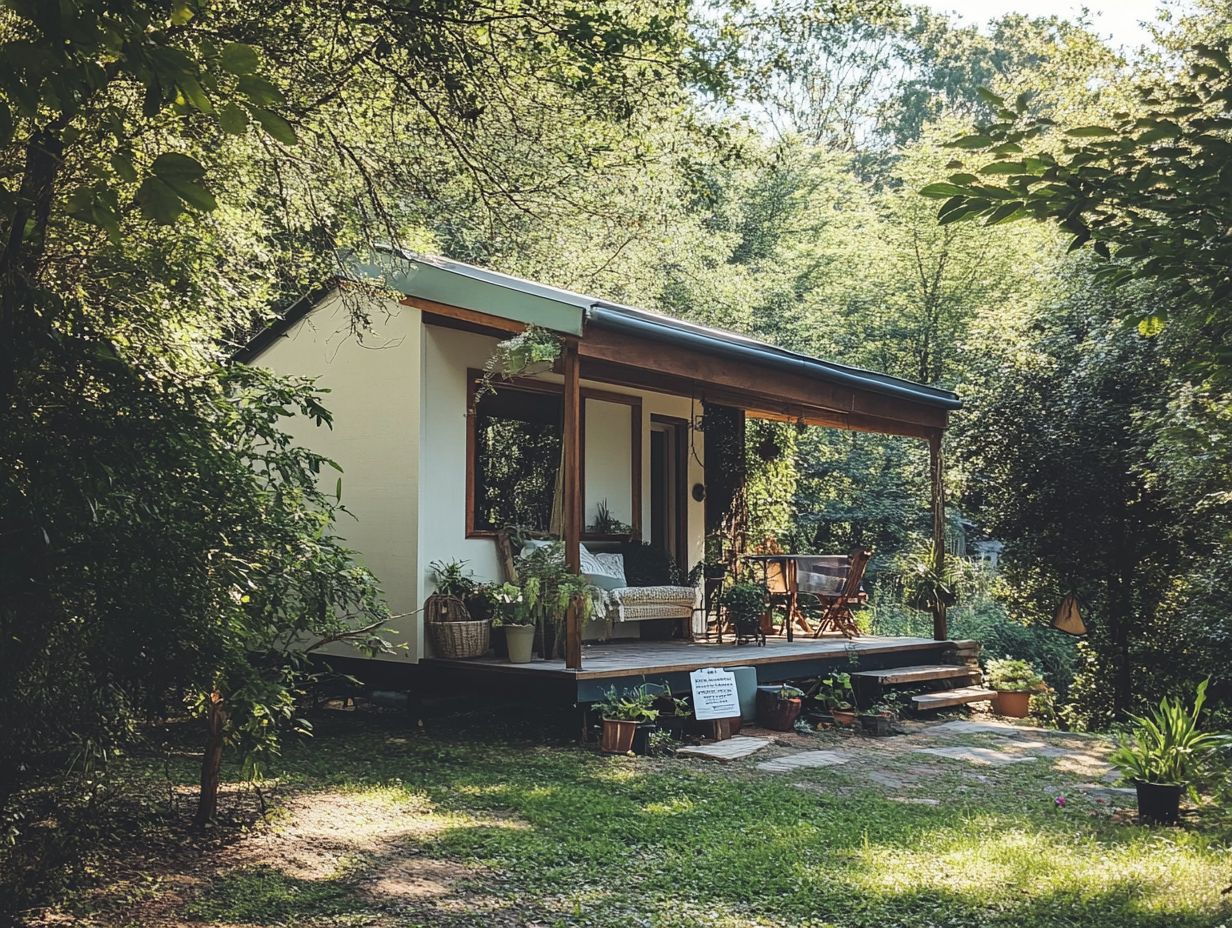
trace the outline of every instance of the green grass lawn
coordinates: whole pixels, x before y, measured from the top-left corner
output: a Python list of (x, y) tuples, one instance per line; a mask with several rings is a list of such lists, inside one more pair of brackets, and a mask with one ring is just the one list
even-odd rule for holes
[[(1220, 890), (1232, 877), (1228, 854), (1201, 826), (1151, 830), (1123, 823), (1077, 799), (1057, 810), (1038, 763), (1016, 764), (973, 780), (955, 762), (943, 762), (929, 788), (937, 806), (894, 801), (857, 771), (829, 767), (776, 776), (756, 771), (751, 761), (728, 767), (701, 761), (606, 758), (572, 745), (520, 739), (499, 725), (452, 733), (442, 720), (420, 734), (393, 717), (330, 713), (312, 740), (288, 747), (280, 767), (277, 802), (292, 804), (249, 839), (199, 861), (192, 886), (172, 906), (176, 917), (191, 923), (278, 925), (807, 926), (903, 926), (1041, 928), (1045, 926), (1141, 926), (1215, 928), (1232, 913)], [(135, 907), (132, 924), (146, 922)]]

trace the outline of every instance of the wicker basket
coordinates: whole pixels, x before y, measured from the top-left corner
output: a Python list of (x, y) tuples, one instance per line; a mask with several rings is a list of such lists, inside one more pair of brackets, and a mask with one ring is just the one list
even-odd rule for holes
[(488, 650), (490, 645), (490, 620), (471, 620), (464, 603), (457, 597), (433, 593), (425, 603), (425, 616), (428, 633), (436, 655), (443, 658), (458, 659), (482, 657)]

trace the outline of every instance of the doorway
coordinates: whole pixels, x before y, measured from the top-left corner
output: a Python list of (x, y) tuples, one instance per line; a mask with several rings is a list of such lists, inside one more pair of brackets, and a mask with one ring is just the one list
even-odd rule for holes
[(686, 420), (652, 414), (650, 426), (650, 542), (668, 552), (681, 570), (688, 571), (687, 518), (688, 424)]

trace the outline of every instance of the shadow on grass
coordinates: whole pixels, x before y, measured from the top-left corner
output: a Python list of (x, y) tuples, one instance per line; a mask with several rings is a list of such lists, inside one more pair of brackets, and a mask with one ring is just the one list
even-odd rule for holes
[[(263, 878), (255, 886), (269, 897), (264, 912), (311, 901), (311, 914), (404, 906), (433, 925), (542, 921), (615, 926), (646, 916), (657, 926), (768, 923), (856, 926), (1132, 926), (1136, 928), (1210, 928), (1229, 907), (1219, 899), (1219, 863), (1195, 833), (1163, 835), (1098, 821), (980, 807), (976, 799), (949, 808), (902, 805), (866, 792), (843, 796), (796, 788), (784, 779), (727, 770), (599, 757), (587, 751), (519, 739), (489, 717), (482, 730), (416, 734), (386, 720), (356, 716), (325, 721), (313, 742), (287, 750), (285, 780), (303, 789), (407, 790), (443, 813), (512, 813), (529, 827), (512, 828), (486, 823), (448, 825), (421, 836), (373, 842), (362, 870), (375, 875), (425, 859), (456, 862), (457, 878), (442, 892), (409, 900), (364, 887), (362, 897), (344, 881), (322, 881), (322, 897)], [(230, 908), (207, 909), (227, 918), (269, 924)], [(218, 893), (213, 889), (197, 904), (209, 906)], [(818, 771), (813, 785), (830, 782)], [(296, 916), (289, 908), (274, 921)]]

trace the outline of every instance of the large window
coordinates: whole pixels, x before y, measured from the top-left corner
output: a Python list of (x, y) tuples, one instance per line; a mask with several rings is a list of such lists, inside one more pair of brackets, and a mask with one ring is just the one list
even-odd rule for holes
[(542, 531), (549, 530), (561, 453), (562, 419), (562, 395), (548, 385), (543, 391), (501, 384), (496, 391), (485, 394), (472, 411), (471, 446), (472, 489), (468, 517), (470, 533), (486, 533), (512, 526)]
[[(467, 536), (483, 536), (511, 527), (543, 532), (550, 531), (562, 450), (563, 395), (559, 384), (529, 380), (500, 383), (475, 403), (475, 385), (482, 372), (471, 369), (468, 399)], [(583, 487), (583, 537), (589, 539), (640, 537), (641, 519), (642, 407), (640, 398), (583, 387), (580, 419), (582, 456), (579, 464)]]

